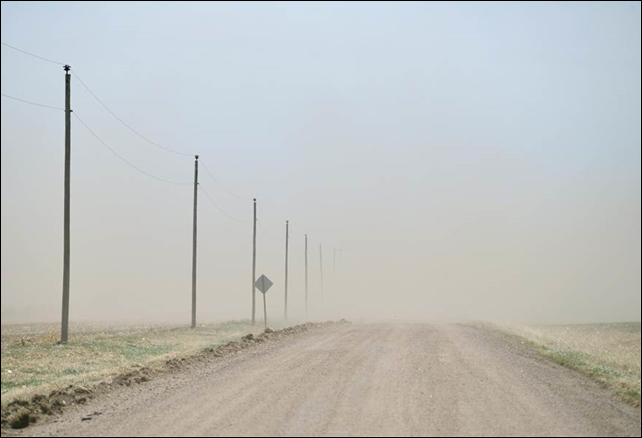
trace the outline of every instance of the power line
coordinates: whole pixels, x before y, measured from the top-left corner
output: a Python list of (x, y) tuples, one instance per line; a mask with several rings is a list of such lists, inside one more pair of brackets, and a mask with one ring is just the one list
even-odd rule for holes
[(60, 62), (43, 57), (32, 53), (21, 49), (3, 42), (0, 42), (2, 45), (12, 49), (16, 51), (32, 57), (45, 61), (62, 66), (66, 65), (65, 64)]
[[(128, 124), (106, 105), (87, 85), (74, 70), (72, 74), (77, 78), (80, 83), (103, 108), (107, 111), (119, 122), (133, 133), (148, 143), (167, 152), (181, 156), (190, 157), (194, 154), (181, 152), (162, 145), (145, 136)], [(206, 172), (214, 182), (222, 188), (226, 193), (235, 198), (248, 201), (252, 198), (247, 198), (236, 195), (226, 188), (213, 174), (201, 159), (201, 163)]]
[[(180, 156), (191, 157), (195, 154), (181, 152), (162, 145), (145, 136), (128, 124), (106, 105), (88, 86), (76, 72), (72, 70), (72, 73), (80, 83), (101, 106), (107, 111), (119, 122), (134, 134), (148, 143), (162, 150)], [(2, 45), (29, 56), (59, 65), (65, 65), (65, 64), (40, 56), (16, 47), (2, 42)], [(239, 196), (233, 193), (224, 186), (203, 163), (203, 166), (208, 174), (216, 184), (220, 186), (226, 193), (235, 198), (248, 201), (252, 199)], [(23, 101), (23, 102), (45, 107), (49, 106), (36, 104), (31, 102)], [(22, 101), (21, 99), (13, 98), (16, 100)], [(11, 98), (11, 96), (5, 96)]]
[(81, 84), (101, 106), (102, 106), (118, 121), (140, 138), (152, 145), (165, 151), (177, 155), (189, 157), (193, 157), (195, 154), (186, 153), (178, 151), (168, 148), (153, 141), (142, 134), (136, 130), (128, 124), (115, 113), (92, 91), (78, 75), (73, 70), (72, 73)]
[[(145, 136), (128, 124), (106, 105), (88, 86), (76, 72), (72, 70), (72, 73), (80, 83), (98, 103), (120, 123), (137, 136), (152, 145), (167, 152), (180, 156), (191, 157), (193, 154), (181, 152), (164, 146), (156, 142)], [(94, 133), (82, 120), (75, 112), (75, 116), (96, 139), (105, 146), (120, 159), (136, 170), (148, 176), (161, 181), (174, 184), (186, 185), (190, 183), (177, 183), (160, 178), (146, 172), (131, 163), (121, 156)], [(230, 196), (242, 200), (248, 201), (252, 199), (239, 196), (227, 189), (214, 175), (209, 169), (204, 162), (201, 161), (206, 172), (213, 181)], [(2, 45), (29, 56), (52, 63), (59, 65), (66, 65), (65, 63), (61, 63), (32, 53), (8, 44), (2, 42)], [(51, 109), (64, 110), (63, 108), (58, 108), (27, 101), (3, 94), (3, 96), (9, 98), (26, 103)], [(214, 203), (215, 206), (225, 214), (227, 214)], [(237, 219), (228, 215), (232, 219)]]
[[(73, 70), (72, 73), (89, 93), (117, 120), (135, 134), (147, 142), (161, 149), (174, 154), (184, 156), (193, 156), (193, 154), (185, 153), (174, 150), (163, 146), (153, 141), (146, 137), (126, 123), (107, 106), (84, 82)], [(55, 64), (63, 66), (67, 64), (55, 61), (32, 53), (8, 44), (1, 42), (2, 45), (29, 56)]]
[(166, 183), (176, 185), (192, 185), (192, 182), (177, 182), (158, 177), (154, 175), (143, 170), (129, 161), (119, 154), (98, 136), (78, 115), (74, 110), (73, 114), (84, 127), (104, 146), (113, 154), (122, 161), (132, 168), (141, 173), (153, 179)]
[(42, 104), (25, 100), (1, 93), (1, 96), (7, 98), (27, 104), (50, 109), (64, 111), (64, 108), (60, 107), (56, 107)]
[(248, 198), (239, 196), (235, 194), (230, 191), (215, 178), (213, 174), (202, 160), (201, 163), (206, 171), (206, 172), (217, 185), (221, 188), (229, 195), (240, 200), (249, 201), (250, 201), (254, 198)]
[[(148, 143), (167, 152), (180, 156), (191, 157), (193, 154), (181, 152), (162, 145), (145, 136), (128, 124), (107, 106), (87, 85), (74, 70), (72, 73), (86, 90), (90, 93), (95, 100), (119, 122), (133, 133)], [(214, 175), (209, 169), (203, 160), (201, 160), (202, 167), (205, 169), (210, 178), (228, 194), (233, 197), (242, 200), (248, 201), (252, 198), (247, 198), (236, 195), (226, 188)]]
[[(148, 143), (167, 152), (180, 156), (191, 157), (194, 155), (193, 154), (177, 151), (162, 145), (145, 136), (128, 124), (114, 112), (93, 92), (76, 72), (72, 70), (72, 74), (77, 78), (80, 83), (103, 108), (107, 111), (119, 122), (133, 133)], [(235, 198), (248, 201), (252, 198), (247, 198), (236, 195), (226, 188), (213, 174), (201, 159), (201, 163), (206, 172), (214, 182), (222, 188), (226, 193)]]
[(205, 189), (199, 183), (199, 189), (204, 193), (211, 204), (223, 214), (232, 220), (236, 221), (237, 222), (249, 222), (252, 220), (250, 219), (246, 220), (240, 219), (230, 215), (226, 212), (219, 206), (217, 205), (213, 199)]

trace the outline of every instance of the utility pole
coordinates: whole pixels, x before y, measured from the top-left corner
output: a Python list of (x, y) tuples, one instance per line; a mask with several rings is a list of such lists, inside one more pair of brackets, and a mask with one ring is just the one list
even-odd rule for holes
[(306, 233), (305, 238), (305, 302), (306, 320), (308, 316), (308, 283), (309, 285), (308, 278), (308, 237)]
[(198, 188), (198, 162), (199, 156), (195, 155), (194, 188), (193, 211), (193, 241), (192, 264), (192, 311), (191, 328), (196, 329), (197, 295), (197, 220)]
[(255, 325), (256, 321), (256, 257), (256, 253), (257, 231), (257, 201), (254, 197), (254, 208), (253, 231), (253, 247), (252, 282), (252, 325)]
[(288, 274), (289, 252), (289, 221), (286, 221), (286, 233), (285, 256), (285, 289), (284, 318), (287, 323), (288, 320)]
[(60, 342), (64, 344), (68, 342), (69, 324), (70, 286), (70, 182), (71, 160), (71, 90), (71, 84), (70, 65), (64, 65), (65, 77), (65, 164), (64, 187), (64, 217), (63, 284), (62, 318), (61, 331), (61, 338)]
[(323, 260), (322, 248), (322, 244), (319, 244), (320, 267), (320, 279), (321, 295), (323, 301), (324, 295), (324, 289)]

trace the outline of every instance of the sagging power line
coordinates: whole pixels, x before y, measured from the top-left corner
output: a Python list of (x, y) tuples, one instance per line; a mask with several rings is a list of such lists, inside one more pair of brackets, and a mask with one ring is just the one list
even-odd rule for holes
[(57, 107), (38, 103), (22, 99), (2, 93), (0, 93), (2, 97), (3, 97), (34, 106), (60, 111), (64, 111), (65, 109), (61, 107)]
[(96, 134), (83, 120), (78, 114), (78, 113), (74, 111), (73, 114), (75, 117), (95, 139), (105, 147), (114, 155), (123, 162), (135, 170), (146, 176), (159, 181), (170, 184), (174, 185), (178, 185), (187, 186), (193, 184), (190, 182), (179, 182), (165, 179), (152, 174), (142, 169), (136, 165), (130, 162), (117, 152)]
[(86, 84), (78, 75), (77, 73), (73, 72), (72, 73), (74, 76), (80, 83), (99, 104), (119, 122), (137, 136), (145, 141), (150, 144), (167, 152), (177, 155), (181, 156), (190, 157), (194, 156), (194, 154), (177, 151), (164, 146), (158, 143), (153, 141), (136, 130), (128, 124), (107, 106)]
[[(85, 82), (75, 71), (71, 71), (71, 73), (97, 102), (114, 118), (134, 134), (146, 142), (166, 152), (179, 156), (190, 157), (195, 154), (180, 151), (170, 148), (152, 140), (126, 122), (107, 105)], [(252, 198), (239, 196), (230, 190), (220, 182), (209, 169), (201, 156), (201, 165), (212, 180), (224, 191), (230, 196), (240, 200), (250, 201)], [(2, 42), (2, 45), (28, 56), (62, 66), (67, 64), (59, 62), (27, 51), (6, 43)], [(26, 101), (6, 95), (6, 97), (32, 104), (38, 106), (49, 108), (48, 105), (42, 105), (32, 102)], [(50, 107), (52, 109), (58, 109), (55, 107)], [(64, 108), (58, 108), (62, 111)]]
[(228, 217), (230, 219), (234, 221), (239, 222), (246, 223), (251, 221), (251, 219), (240, 219), (229, 214), (218, 205), (210, 195), (203, 187), (202, 184), (199, 184), (199, 188), (205, 195), (212, 205), (224, 215)]
[(27, 51), (8, 44), (3, 42), (0, 42), (1, 45), (7, 47), (16, 51), (35, 58), (38, 59), (51, 63), (61, 66), (67, 65), (64, 63), (60, 62), (44, 57), (35, 54)]
[[(165, 146), (152, 140), (148, 137), (144, 135), (127, 123), (110, 108), (106, 105), (104, 101), (100, 99), (75, 71), (71, 71), (73, 75), (94, 99), (111, 115), (120, 123), (137, 136), (146, 142), (164, 151), (179, 156), (190, 157), (194, 154), (179, 151)], [(217, 179), (201, 157), (200, 163), (210, 178), (225, 192), (232, 197), (242, 200), (248, 201), (253, 198), (240, 197), (228, 189)]]
[[(75, 71), (71, 71), (74, 76), (94, 99), (111, 115), (120, 123), (137, 136), (146, 142), (164, 151), (179, 156), (190, 157), (194, 154), (179, 151), (165, 146), (152, 140), (148, 137), (144, 135), (127, 123), (104, 103), (105, 102), (96, 95)], [(200, 164), (205, 170), (209, 177), (224, 191), (231, 196), (238, 199), (248, 201), (253, 198), (240, 197), (231, 191), (217, 179), (201, 157)]]
[(206, 172), (215, 183), (229, 195), (240, 200), (246, 201), (250, 201), (254, 198), (250, 198), (239, 196), (227, 189), (213, 174), (209, 169), (204, 162), (201, 161), (201, 163)]

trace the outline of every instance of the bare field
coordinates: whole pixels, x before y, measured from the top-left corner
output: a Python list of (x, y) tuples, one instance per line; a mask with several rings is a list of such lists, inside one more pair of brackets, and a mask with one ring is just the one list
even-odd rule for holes
[(81, 386), (100, 381), (142, 366), (151, 368), (170, 359), (187, 356), (194, 354), (206, 348), (213, 348), (238, 339), (250, 333), (257, 334), (262, 332), (262, 325), (253, 326), (245, 322), (232, 322), (221, 324), (201, 325), (194, 330), (181, 326), (160, 326), (156, 325), (124, 326), (77, 324), (71, 327), (72, 337), (68, 345), (58, 345), (59, 326), (51, 324), (3, 325), (1, 339), (2, 407), (16, 399), (50, 392), (70, 385)]
[(605, 385), (615, 389), (625, 400), (640, 405), (641, 366), (641, 323), (619, 324), (562, 325), (556, 326), (525, 326), (502, 324), (482, 324), (522, 338), (527, 343), (535, 348), (546, 357), (562, 365), (584, 372)]

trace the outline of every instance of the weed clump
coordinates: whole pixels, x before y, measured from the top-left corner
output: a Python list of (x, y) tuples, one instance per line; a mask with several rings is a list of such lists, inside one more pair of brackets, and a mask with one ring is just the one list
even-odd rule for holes
[(27, 428), (31, 423), (36, 421), (36, 418), (32, 415), (30, 411), (26, 410), (22, 410), (9, 418), (8, 423), (11, 428), (15, 430), (19, 430)]

